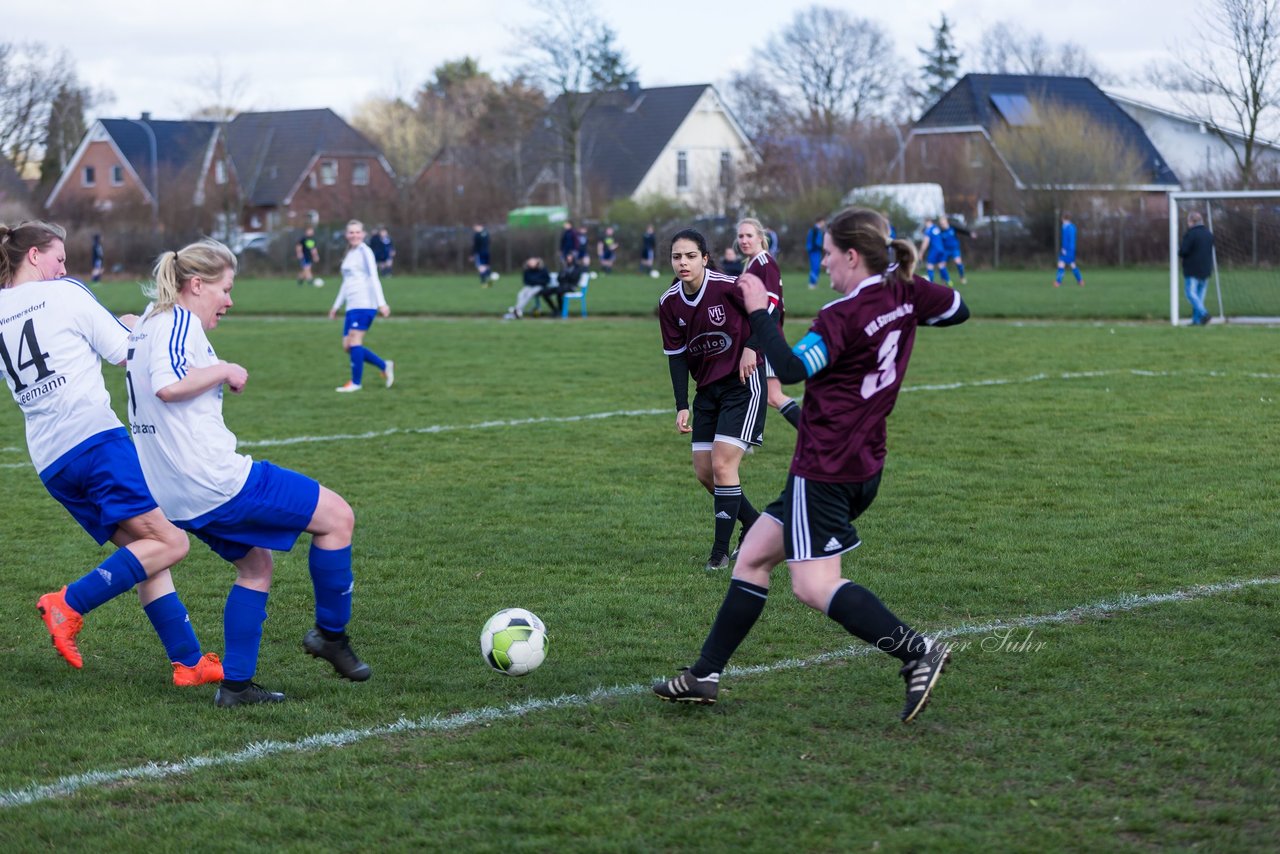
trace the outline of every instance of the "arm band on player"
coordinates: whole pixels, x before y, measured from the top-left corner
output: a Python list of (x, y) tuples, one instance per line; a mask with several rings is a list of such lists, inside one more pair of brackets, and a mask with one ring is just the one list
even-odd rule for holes
[(934, 319), (929, 321), (928, 325), (938, 327), (957, 325), (967, 320), (970, 316), (970, 312), (967, 306), (957, 293), (956, 298), (958, 304), (947, 314), (940, 318)]
[(669, 356), (669, 365), (677, 412), (689, 409), (687, 385), (689, 373), (685, 353), (681, 353)]
[[(751, 313), (750, 320), (753, 331), (752, 339), (759, 343), (775, 374), (780, 381), (787, 384), (799, 382), (812, 375), (805, 360), (788, 348), (786, 341), (774, 318), (766, 310), (762, 309)], [(826, 364), (825, 358), (815, 371)], [(825, 344), (821, 349), (825, 356)]]

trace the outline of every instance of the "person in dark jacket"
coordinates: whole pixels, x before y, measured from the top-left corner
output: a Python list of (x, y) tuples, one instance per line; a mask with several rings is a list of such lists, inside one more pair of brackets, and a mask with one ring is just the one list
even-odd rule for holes
[(1204, 224), (1202, 215), (1194, 210), (1188, 216), (1188, 229), (1182, 239), (1179, 250), (1185, 282), (1185, 294), (1192, 307), (1192, 325), (1208, 325), (1209, 315), (1204, 303), (1208, 280), (1214, 266), (1214, 238), (1211, 232)]

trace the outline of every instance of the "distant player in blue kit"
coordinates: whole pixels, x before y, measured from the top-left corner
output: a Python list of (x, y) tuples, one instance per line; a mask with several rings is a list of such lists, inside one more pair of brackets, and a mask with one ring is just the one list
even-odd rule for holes
[(935, 273), (940, 272), (943, 281), (949, 285), (950, 279), (946, 263), (946, 254), (943, 242), (942, 229), (934, 218), (928, 217), (924, 221), (923, 238), (919, 251), (921, 257), (925, 260), (928, 280), (932, 283), (935, 279)]
[(272, 551), (290, 551), (303, 531), (313, 534), (307, 559), (315, 600), (315, 626), (301, 639), (304, 652), (329, 662), (339, 675), (356, 682), (370, 679), (372, 669), (355, 654), (345, 630), (351, 616), (354, 581), (352, 563), (353, 510), (341, 496), (302, 474), (236, 452), (237, 438), (225, 425), (222, 409), (224, 388), (239, 395), (250, 378), (244, 367), (218, 359), (206, 333), (216, 328), (233, 303), (231, 297), (237, 265), (234, 253), (216, 241), (204, 240), (162, 255), (154, 268), (153, 304), (129, 337), (129, 413), (143, 474), (166, 517), (195, 535), (237, 570), (224, 610), (225, 661), (222, 682), (213, 699), (217, 707), (280, 702), (286, 697), (254, 683), (274, 568)]
[(1077, 231), (1069, 213), (1062, 214), (1061, 243), (1060, 255), (1057, 265), (1057, 270), (1054, 287), (1060, 287), (1066, 266), (1070, 266), (1078, 285), (1084, 286), (1082, 275), (1076, 261)]
[(820, 277), (823, 252), (823, 241), (826, 223), (824, 217), (818, 217), (806, 235), (806, 249), (810, 265), (808, 285), (811, 290), (816, 288)]
[(944, 214), (939, 219), (938, 223), (941, 230), (941, 238), (944, 254), (944, 259), (942, 268), (944, 281), (949, 281), (947, 274), (948, 270), (947, 266), (951, 261), (955, 263), (961, 284), (967, 284), (964, 265), (962, 257), (959, 238), (954, 228)]

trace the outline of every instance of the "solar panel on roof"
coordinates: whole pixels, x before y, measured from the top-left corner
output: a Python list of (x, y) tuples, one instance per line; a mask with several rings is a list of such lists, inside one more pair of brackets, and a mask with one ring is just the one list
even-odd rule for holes
[(991, 94), (991, 100), (999, 113), (1010, 126), (1026, 126), (1035, 125), (1039, 123), (1033, 106), (1025, 95), (1019, 94)]

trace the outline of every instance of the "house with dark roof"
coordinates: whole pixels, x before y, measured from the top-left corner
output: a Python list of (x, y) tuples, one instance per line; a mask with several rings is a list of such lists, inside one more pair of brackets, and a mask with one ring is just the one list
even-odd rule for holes
[(204, 211), (207, 222), (196, 223), (205, 230), (213, 229), (212, 219), (227, 209), (226, 200), (234, 200), (238, 193), (234, 170), (227, 158), (221, 127), (217, 122), (192, 120), (174, 121), (152, 119), (149, 113), (143, 113), (139, 119), (100, 119), (91, 126), (43, 204), (50, 212), (71, 214), (149, 212), (156, 217), (163, 211), (167, 221), (187, 217), (194, 211)]
[(369, 216), (395, 196), (394, 173), (379, 148), (330, 109), (316, 109), (241, 113), (227, 127), (228, 148), (244, 192), (243, 228), (254, 231), (301, 227), (321, 221), (343, 221), (354, 216)]
[[(1178, 178), (1139, 124), (1088, 78), (1030, 75), (966, 74), (912, 126), (903, 148), (905, 180), (942, 184), (950, 209), (980, 217), (993, 212), (1010, 213), (1026, 192), (1046, 189), (1097, 196), (1113, 193), (1135, 194), (1152, 214), (1163, 208), (1167, 191), (1180, 189)], [(1040, 144), (1044, 157), (1032, 158), (1024, 152), (1009, 150), (1012, 129), (1034, 135), (1037, 126), (1050, 127), (1054, 118), (1067, 114), (1077, 116), (1075, 151), (1068, 151), (1074, 141), (1049, 139)], [(1114, 171), (1096, 161), (1098, 157), (1114, 157)], [(1084, 163), (1092, 145), (1094, 162)]]
[[(660, 196), (684, 201), (698, 213), (720, 213), (737, 198), (738, 186), (735, 176), (759, 157), (743, 129), (711, 84), (647, 88), (632, 84), (625, 89), (597, 94), (583, 117), (580, 148), (584, 188), (584, 216), (598, 216), (612, 199)], [(572, 202), (573, 179), (564, 136), (558, 130), (557, 116), (565, 114), (567, 100), (563, 95), (552, 104), (543, 123), (528, 142), (533, 168), (526, 173), (535, 176), (526, 189), (524, 203), (568, 205)]]

